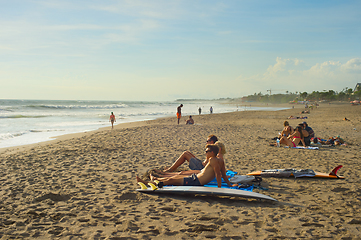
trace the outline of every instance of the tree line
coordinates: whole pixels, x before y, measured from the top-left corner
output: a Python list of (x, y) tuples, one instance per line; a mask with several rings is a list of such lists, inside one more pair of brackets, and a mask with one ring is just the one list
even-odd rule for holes
[(278, 103), (286, 103), (294, 101), (311, 101), (309, 102), (318, 101), (352, 101), (361, 99), (361, 88), (359, 85), (355, 92), (351, 88), (345, 87), (341, 92), (337, 92), (333, 90), (323, 91), (322, 92), (318, 91), (313, 91), (312, 93), (302, 92), (296, 92), (294, 93), (286, 91), (286, 94), (269, 94), (255, 93), (242, 98), (243, 101), (261, 102)]

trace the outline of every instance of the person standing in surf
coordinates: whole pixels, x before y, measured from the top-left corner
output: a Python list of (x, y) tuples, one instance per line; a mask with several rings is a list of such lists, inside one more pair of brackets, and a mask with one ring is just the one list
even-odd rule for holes
[(113, 113), (112, 111), (109, 119), (110, 123), (111, 121), (112, 129), (113, 129), (114, 122), (116, 122), (116, 119), (114, 114)]
[(177, 114), (178, 126), (180, 121), (181, 115), (181, 109), (183, 106), (183, 104), (179, 104), (181, 105), (177, 107), (177, 112), (176, 116)]

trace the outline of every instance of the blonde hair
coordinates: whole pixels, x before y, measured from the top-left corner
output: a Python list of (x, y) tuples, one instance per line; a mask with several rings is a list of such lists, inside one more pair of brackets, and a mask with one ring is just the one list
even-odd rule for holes
[(207, 143), (206, 148), (208, 148), (213, 152), (216, 157), (219, 152), (219, 147), (215, 144), (208, 144)]
[(222, 143), (218, 141), (214, 144), (217, 145), (220, 149), (220, 153), (224, 155), (225, 153), (226, 155), (226, 152), (225, 145)]

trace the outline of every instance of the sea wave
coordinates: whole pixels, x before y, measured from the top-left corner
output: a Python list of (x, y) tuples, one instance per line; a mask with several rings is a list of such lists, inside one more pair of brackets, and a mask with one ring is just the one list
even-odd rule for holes
[(0, 116), (0, 120), (2, 118), (9, 118), (13, 119), (24, 118), (41, 118), (46, 117), (48, 116), (38, 115), (34, 116), (18, 115), (10, 115), (8, 116)]
[(0, 141), (2, 140), (6, 140), (21, 136), (27, 133), (28, 132), (20, 132), (18, 133), (4, 133), (0, 134)]
[(111, 109), (126, 108), (129, 106), (125, 104), (107, 105), (45, 105), (41, 104), (43, 105), (29, 105), (25, 106), (25, 108), (36, 109)]

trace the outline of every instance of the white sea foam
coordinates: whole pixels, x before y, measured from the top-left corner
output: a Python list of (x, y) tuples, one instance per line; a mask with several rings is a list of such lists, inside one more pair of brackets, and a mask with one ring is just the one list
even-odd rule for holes
[[(154, 119), (162, 117), (175, 116), (176, 109), (180, 102), (138, 102), (104, 101), (64, 101), (34, 100), (0, 100), (0, 148), (29, 144), (50, 140), (52, 138), (60, 135), (95, 130), (101, 127), (110, 126), (109, 119), (110, 112), (114, 112), (117, 120), (116, 124)], [(198, 115), (198, 108), (202, 107), (202, 114), (209, 114), (209, 109), (212, 105), (215, 113), (220, 113), (245, 110), (243, 108), (239, 108), (235, 105), (224, 104), (216, 101), (188, 101), (183, 103), (182, 115)], [(275, 108), (253, 108), (253, 110), (280, 110)], [(250, 107), (246, 110), (252, 110)]]

